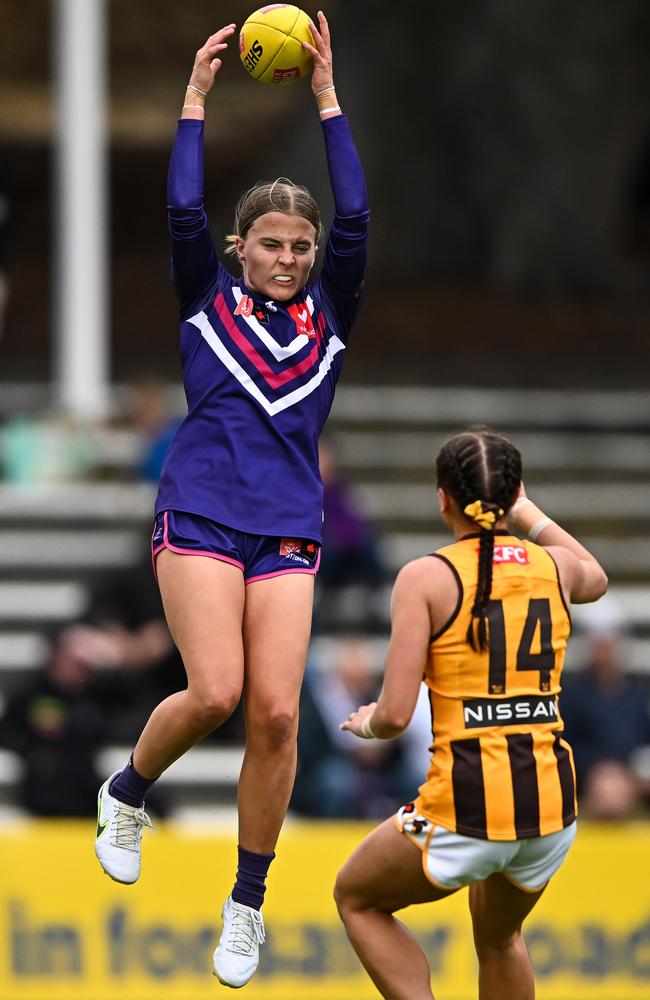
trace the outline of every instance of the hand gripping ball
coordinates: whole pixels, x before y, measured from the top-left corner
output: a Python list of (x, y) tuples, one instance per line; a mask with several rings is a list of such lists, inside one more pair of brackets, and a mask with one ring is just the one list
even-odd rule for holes
[(312, 58), (302, 46), (303, 40), (313, 45), (313, 37), (309, 28), (310, 18), (306, 13), (294, 5), (278, 3), (265, 6), (252, 13), (243, 24), (240, 34), (240, 58), (247, 72), (255, 79), (265, 84), (288, 84), (306, 75), (312, 68)]

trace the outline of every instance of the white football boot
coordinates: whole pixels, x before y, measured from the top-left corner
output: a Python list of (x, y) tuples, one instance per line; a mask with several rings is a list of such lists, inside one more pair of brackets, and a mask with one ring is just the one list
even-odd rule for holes
[(109, 793), (110, 784), (121, 772), (117, 771), (108, 778), (100, 788), (98, 796), (98, 810), (97, 837), (95, 843), (95, 853), (105, 873), (115, 881), (125, 884), (131, 884), (137, 881), (141, 868), (141, 838), (144, 827), (155, 829), (143, 807), (136, 808), (121, 802)]
[(234, 988), (243, 987), (251, 978), (257, 969), (259, 961), (259, 947), (265, 940), (264, 924), (261, 912), (250, 907), (236, 902), (229, 896), (222, 909), (223, 928), (219, 943), (213, 954), (213, 973), (222, 984)]

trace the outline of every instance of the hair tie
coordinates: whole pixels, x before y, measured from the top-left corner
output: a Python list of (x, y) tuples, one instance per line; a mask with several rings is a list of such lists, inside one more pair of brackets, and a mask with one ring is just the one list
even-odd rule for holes
[(504, 510), (489, 504), (485, 504), (479, 499), (465, 506), (464, 510), (464, 514), (479, 525), (481, 529), (490, 531), (493, 530), (497, 519), (504, 515)]

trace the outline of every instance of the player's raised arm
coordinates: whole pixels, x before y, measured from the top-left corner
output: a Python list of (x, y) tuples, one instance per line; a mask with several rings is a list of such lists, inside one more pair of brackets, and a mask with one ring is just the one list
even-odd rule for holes
[(235, 30), (235, 24), (229, 24), (213, 34), (197, 52), (185, 95), (169, 168), (167, 191), (168, 225), (172, 243), (172, 278), (182, 314), (191, 309), (219, 268), (217, 253), (208, 226), (203, 204), (204, 184), (203, 124), (206, 98), (222, 65), (220, 54), (227, 48), (228, 40)]
[(335, 217), (331, 226), (325, 251), (321, 280), (331, 294), (343, 328), (341, 332), (346, 335), (356, 315), (366, 266), (369, 213), (367, 189), (362, 165), (350, 131), (349, 123), (339, 104), (334, 79), (330, 32), (326, 16), (319, 10), (318, 24), (311, 27), (314, 44), (302, 43), (314, 60), (311, 83), (324, 133), (330, 180), (335, 207)]
[(539, 544), (550, 551), (558, 566), (564, 591), (573, 603), (589, 603), (597, 600), (607, 591), (608, 581), (605, 571), (593, 555), (567, 531), (545, 514), (543, 510), (528, 497), (522, 483), (519, 496), (509, 514), (509, 522), (517, 533), (527, 535), (530, 540)]

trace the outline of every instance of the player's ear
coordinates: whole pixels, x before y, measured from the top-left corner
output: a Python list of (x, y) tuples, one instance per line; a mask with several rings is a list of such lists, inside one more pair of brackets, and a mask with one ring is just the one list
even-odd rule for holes
[(440, 512), (441, 514), (445, 514), (449, 512), (450, 506), (449, 498), (447, 494), (443, 488), (438, 488), (437, 492), (438, 496)]
[(237, 236), (235, 239), (235, 247), (237, 255), (240, 261), (243, 261), (244, 257), (244, 241), (241, 237)]

